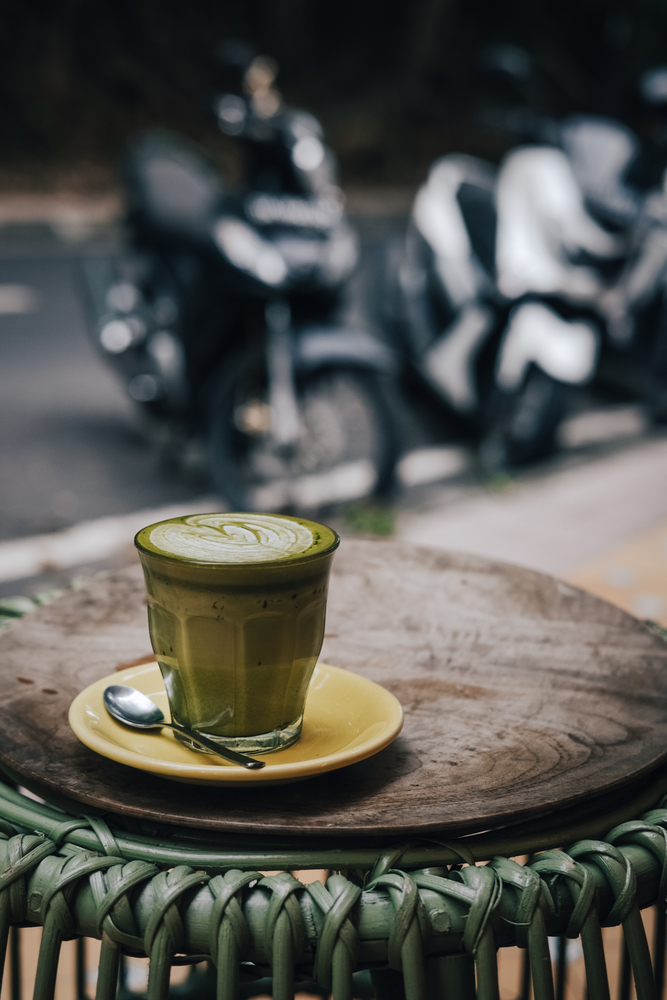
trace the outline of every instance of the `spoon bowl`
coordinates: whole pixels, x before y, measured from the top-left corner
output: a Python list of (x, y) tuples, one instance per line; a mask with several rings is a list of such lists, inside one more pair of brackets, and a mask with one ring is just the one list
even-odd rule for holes
[(150, 728), (163, 725), (166, 717), (152, 699), (135, 688), (119, 684), (107, 687), (104, 692), (104, 700), (105, 706), (110, 714), (119, 721), (137, 728)]
[(205, 749), (218, 755), (228, 761), (250, 769), (262, 769), (265, 763), (221, 745), (202, 734), (172, 722), (167, 722), (162, 711), (148, 696), (136, 689), (126, 685), (115, 684), (106, 687), (103, 697), (105, 706), (110, 715), (118, 721), (128, 726), (139, 729), (169, 728), (184, 736)]

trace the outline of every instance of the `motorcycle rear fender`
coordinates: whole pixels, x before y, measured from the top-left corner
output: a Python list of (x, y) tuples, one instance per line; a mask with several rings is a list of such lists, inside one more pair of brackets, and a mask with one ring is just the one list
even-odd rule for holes
[(397, 368), (397, 361), (393, 352), (386, 346), (364, 332), (346, 328), (313, 327), (304, 330), (295, 338), (294, 361), (296, 371), (313, 371), (334, 366), (345, 366), (390, 375), (396, 374)]
[(573, 385), (583, 385), (591, 380), (595, 372), (599, 348), (599, 333), (592, 323), (582, 320), (568, 321), (541, 302), (524, 302), (512, 311), (500, 345), (496, 368), (496, 381), (500, 388), (508, 392), (517, 391), (523, 383), (530, 364), (534, 364), (546, 374), (560, 382)]

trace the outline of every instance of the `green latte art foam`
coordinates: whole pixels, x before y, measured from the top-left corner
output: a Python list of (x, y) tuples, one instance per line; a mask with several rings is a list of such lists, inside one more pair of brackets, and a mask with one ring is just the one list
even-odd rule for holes
[(266, 514), (236, 513), (211, 513), (175, 518), (149, 526), (138, 533), (137, 542), (141, 548), (176, 559), (217, 564), (246, 564), (293, 560), (326, 552), (336, 543), (337, 537), (334, 532), (322, 525), (302, 519)]

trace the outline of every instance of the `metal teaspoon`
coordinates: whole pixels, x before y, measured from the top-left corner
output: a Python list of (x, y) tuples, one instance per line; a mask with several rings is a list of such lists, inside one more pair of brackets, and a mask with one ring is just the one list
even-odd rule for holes
[(111, 716), (128, 726), (140, 729), (169, 728), (182, 734), (194, 742), (231, 762), (249, 769), (262, 769), (265, 763), (223, 746), (199, 733), (172, 722), (167, 722), (161, 710), (148, 696), (136, 689), (125, 685), (115, 684), (106, 688), (103, 696), (105, 707)]

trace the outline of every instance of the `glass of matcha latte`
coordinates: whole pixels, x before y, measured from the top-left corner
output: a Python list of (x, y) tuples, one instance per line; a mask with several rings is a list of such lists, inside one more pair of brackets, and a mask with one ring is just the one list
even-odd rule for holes
[(222, 744), (249, 753), (265, 753), (285, 748), (300, 739), (306, 692), (323, 642), (329, 571), (339, 538), (333, 530), (311, 521), (287, 516), (246, 513), (214, 513), (172, 518), (143, 528), (135, 538), (146, 580), (150, 637), (163, 678), (173, 721), (203, 733)]

